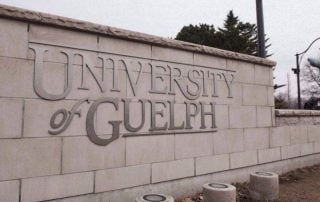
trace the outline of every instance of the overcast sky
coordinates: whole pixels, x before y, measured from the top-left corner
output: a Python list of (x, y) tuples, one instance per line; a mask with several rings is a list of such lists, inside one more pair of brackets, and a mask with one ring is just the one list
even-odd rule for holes
[[(0, 3), (14, 6), (58, 15), (126, 29), (155, 35), (165, 37), (174, 37), (184, 25), (204, 23), (213, 24), (217, 27), (222, 25), (228, 11), (233, 10), (235, 14), (239, 16), (240, 20), (256, 23), (255, 0), (0, 0)], [(264, 0), (265, 31), (272, 45), (268, 51), (274, 54), (270, 59), (275, 60), (278, 64), (275, 72), (276, 80), (278, 84), (286, 83), (288, 71), (290, 74), (292, 83), (293, 95), (296, 95), (295, 89), (296, 77), (291, 72), (291, 68), (295, 67), (295, 53), (304, 51), (315, 38), (320, 37), (320, 0)], [(310, 53), (314, 54), (319, 52), (320, 42), (317, 42), (311, 50)]]

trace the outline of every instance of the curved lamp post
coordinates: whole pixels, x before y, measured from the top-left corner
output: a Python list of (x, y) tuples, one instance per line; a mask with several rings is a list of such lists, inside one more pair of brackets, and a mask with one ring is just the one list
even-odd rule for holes
[[(307, 49), (300, 53), (298, 53), (294, 56), (296, 56), (296, 68), (292, 68), (292, 70), (297, 76), (297, 83), (298, 101), (298, 108), (301, 109), (301, 101), (300, 84), (300, 64), (302, 60), (304, 55), (311, 47), (316, 41), (320, 40), (320, 37), (318, 37), (310, 43), (310, 44), (307, 48)], [(313, 66), (320, 68), (320, 67), (316, 66), (317, 65), (319, 65), (319, 63), (318, 63), (312, 59), (308, 59), (309, 63)], [(315, 65), (313, 65), (314, 63)]]
[(308, 58), (308, 62), (309, 62), (311, 66), (316, 67), (319, 69), (320, 69), (320, 61), (313, 58)]

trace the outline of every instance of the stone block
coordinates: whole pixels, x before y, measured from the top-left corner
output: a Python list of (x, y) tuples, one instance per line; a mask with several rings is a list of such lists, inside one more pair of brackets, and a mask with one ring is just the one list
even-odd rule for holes
[(274, 77), (274, 73), (273, 68), (268, 67), (272, 70), (270, 72), (269, 70), (270, 77), (269, 75), (270, 79), (270, 87), (271, 85), (273, 89), (274, 83), (274, 79), (275, 81)]
[(320, 153), (320, 143), (316, 142), (314, 142), (314, 153)]
[(6, 181), (0, 182), (0, 197), (1, 201), (8, 202), (19, 202), (19, 190), (20, 182), (17, 180), (13, 181)]
[(186, 64), (193, 64), (193, 53), (191, 52), (185, 51), (169, 48), (160, 47), (156, 46), (152, 46), (152, 59), (164, 61), (174, 62)]
[(95, 180), (95, 192), (102, 192), (120, 189), (143, 185), (148, 184), (150, 183), (151, 175), (151, 170), (150, 165), (146, 164), (144, 165), (134, 166), (117, 168), (113, 169), (102, 170), (96, 171)]
[(282, 126), (286, 126), (299, 125), (300, 121), (300, 118), (298, 117), (280, 117), (277, 121), (277, 125)]
[(230, 154), (230, 168), (232, 169), (237, 168), (250, 166), (255, 165), (258, 163), (257, 151), (255, 150), (253, 151), (247, 151), (243, 152), (235, 153)]
[(315, 124), (314, 121), (314, 117), (305, 117), (301, 116), (303, 117), (299, 117), (299, 125), (311, 125)]
[(268, 89), (266, 86), (256, 85), (250, 85), (244, 84), (243, 87), (243, 104), (246, 105), (250, 105), (267, 106), (268, 104)]
[(0, 180), (4, 180), (33, 177), (38, 176), (52, 175), (60, 173), (61, 163), (61, 140), (57, 138), (38, 138), (34, 139), (22, 139), (0, 140)]
[(256, 127), (257, 123), (256, 112), (256, 107), (254, 106), (240, 106), (233, 105), (229, 106), (229, 114), (230, 124), (230, 128), (251, 128)]
[(229, 109), (228, 105), (217, 105), (215, 106), (216, 122), (217, 128), (222, 129), (229, 128)]
[(255, 79), (254, 72), (254, 64), (244, 62), (230, 59), (228, 60), (227, 61), (227, 69), (234, 70), (236, 71), (235, 82), (246, 83), (251, 83), (251, 84), (255, 82), (254, 77)]
[(290, 145), (291, 140), (290, 136), (289, 127), (287, 126), (283, 126), (281, 127), (271, 128), (270, 131), (270, 147), (276, 147)]
[(305, 144), (301, 144), (301, 156), (313, 154), (314, 152), (314, 143), (303, 143)]
[(272, 68), (264, 66), (259, 65), (255, 65), (255, 83), (257, 84), (266, 85), (270, 86), (271, 84), (271, 80), (273, 80), (273, 78), (270, 78), (270, 71), (273, 71)]
[(291, 140), (291, 144), (299, 144), (308, 142), (307, 127), (308, 126), (302, 125), (300, 126), (291, 126), (289, 127)]
[(0, 28), (1, 26), (0, 35), (0, 56), (3, 56), (17, 58), (26, 58), (27, 56), (28, 44), (28, 24), (25, 22), (20, 22), (12, 20), (2, 19), (0, 19)]
[(229, 92), (226, 83), (223, 81), (218, 81), (217, 84), (218, 92), (217, 90), (218, 94), (219, 97), (215, 98), (213, 98), (215, 103), (217, 104), (226, 105), (224, 104), (233, 105), (242, 105), (243, 102), (242, 89), (243, 91), (242, 84), (238, 83), (233, 83), (231, 87), (232, 89), (232, 98), (229, 98), (228, 96)]
[(221, 130), (215, 133), (214, 134), (214, 154), (222, 154), (236, 152), (243, 151), (244, 149), (243, 134), (243, 130), (241, 129), (233, 129), (229, 130)]
[(313, 118), (313, 122), (315, 125), (319, 125), (320, 123), (320, 116), (314, 116)]
[(308, 141), (311, 142), (320, 142), (320, 125), (310, 125), (306, 126), (308, 127)]
[(126, 165), (133, 165), (149, 163), (154, 162), (168, 161), (174, 159), (174, 135), (161, 135), (159, 136), (145, 136), (129, 138), (126, 138)]
[(244, 148), (247, 152), (249, 150), (264, 149), (269, 147), (269, 129), (267, 128), (252, 128), (250, 129), (244, 129)]
[[(210, 97), (201, 97), (199, 98), (200, 100), (208, 102), (213, 101), (218, 105), (242, 105), (242, 84), (238, 83), (232, 83), (231, 87), (232, 89), (232, 98), (228, 97), (229, 95), (228, 87), (227, 86), (225, 81), (218, 81), (216, 82), (217, 90), (217, 96), (219, 97)], [(209, 89), (208, 87), (208, 92), (210, 92)], [(211, 80), (208, 82), (212, 82)]]
[(217, 172), (227, 170), (229, 169), (229, 154), (222, 154), (224, 155), (220, 155), (210, 156), (200, 157), (196, 158), (196, 175), (200, 175)]
[(125, 165), (125, 139), (121, 138), (113, 142), (107, 146), (99, 146), (94, 144), (85, 136), (81, 137), (67, 137), (63, 139), (63, 152), (62, 173), (78, 172), (96, 170), (116, 167), (120, 167)]
[(191, 134), (175, 135), (175, 159), (179, 159), (186, 158), (202, 156), (208, 156), (213, 154), (213, 133), (198, 133), (194, 134)]
[(272, 118), (272, 126), (275, 127), (277, 126), (276, 119), (277, 119), (275, 115), (275, 109), (273, 106), (271, 110)]
[(260, 127), (271, 127), (272, 125), (272, 107), (257, 107), (257, 126)]
[(194, 164), (194, 159), (185, 159), (181, 160), (173, 161), (157, 163), (152, 164), (152, 183), (154, 183), (172, 180), (177, 179), (194, 176), (195, 171)]
[(98, 35), (90, 34), (78, 31), (73, 31), (65, 29), (58, 28), (40, 25), (32, 24), (30, 25), (29, 36), (29, 41), (39, 43), (56, 45), (64, 47), (82, 48), (90, 50), (96, 50), (98, 49), (97, 36)]
[(94, 172), (82, 172), (84, 173), (79, 173), (63, 175), (48, 176), (35, 178), (23, 179), (21, 187), (21, 201), (23, 202), (40, 201), (73, 196), (84, 194), (92, 193), (94, 186)]
[(118, 39), (109, 37), (99, 37), (99, 51), (123, 55), (133, 56), (145, 58), (151, 58), (151, 45), (125, 40)]
[(258, 150), (258, 160), (259, 164), (267, 163), (275, 161), (277, 161), (281, 160), (281, 154), (280, 147), (278, 147), (276, 148), (266, 149)]
[(196, 65), (208, 67), (223, 69), (226, 69), (227, 60), (224, 58), (217, 57), (208, 55), (200, 54), (195, 53), (194, 56), (194, 65)]
[(14, 59), (10, 58), (0, 57), (0, 96), (5, 97), (33, 98), (36, 97), (33, 88), (33, 73), (34, 65), (33, 61), (31, 61), (20, 59)]
[(282, 159), (287, 159), (291, 158), (298, 157), (301, 155), (301, 151), (300, 144), (297, 144), (293, 145), (285, 146), (281, 147), (281, 153)]
[(275, 117), (277, 118), (276, 125), (279, 126), (297, 125), (299, 125), (300, 122), (299, 117)]
[(268, 87), (268, 105), (273, 107), (275, 105), (274, 96), (274, 87)]
[(224, 103), (229, 103), (235, 105), (242, 105), (243, 103), (243, 85), (239, 83), (235, 83), (232, 85), (233, 89), (233, 98), (227, 98), (227, 102)]
[(21, 137), (22, 133), (22, 128), (23, 100), (15, 99), (0, 99), (0, 129), (1, 133), (0, 134), (0, 138), (14, 138)]
[[(70, 111), (77, 102), (76, 101), (66, 100), (54, 102), (49, 102), (45, 100), (33, 99), (25, 100), (24, 123), (24, 132), (23, 137), (47, 137), (51, 136), (48, 131), (57, 131), (50, 127), (50, 121), (53, 114), (57, 111), (61, 109), (66, 109), (64, 110)], [(86, 114), (90, 104), (82, 103), (78, 109), (79, 111), (81, 108), (82, 116), (80, 117), (75, 115), (72, 121), (69, 126), (66, 130), (59, 134), (59, 136), (67, 136), (82, 135), (86, 135), (85, 122), (86, 124)]]

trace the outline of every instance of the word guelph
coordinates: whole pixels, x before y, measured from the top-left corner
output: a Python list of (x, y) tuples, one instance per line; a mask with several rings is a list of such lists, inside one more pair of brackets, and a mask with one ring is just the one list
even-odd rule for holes
[[(59, 53), (64, 55), (67, 59), (67, 66), (66, 64), (64, 91), (60, 94), (52, 94), (47, 92), (43, 87), (42, 80), (45, 54), (49, 54), (48, 46), (32, 45), (31, 43), (30, 47), (35, 53), (34, 84), (34, 92), (41, 98), (51, 101), (63, 100), (70, 92), (72, 88), (74, 69), (73, 65), (75, 56), (82, 57), (82, 66), (81, 85), (77, 88), (80, 90), (89, 90), (86, 82), (88, 78), (94, 79), (102, 94), (108, 90), (112, 92), (120, 92), (120, 83), (123, 82), (123, 78), (119, 78), (120, 66), (123, 67), (126, 74), (126, 79), (130, 85), (131, 92), (136, 99), (138, 89), (138, 85), (141, 81), (141, 74), (149, 69), (150, 75), (150, 83), (142, 83), (150, 88), (144, 93), (163, 95), (164, 98), (173, 96), (179, 93), (183, 95), (185, 99), (183, 103), (186, 106), (184, 111), (175, 115), (175, 101), (168, 99), (164, 100), (144, 99), (143, 97), (137, 98), (141, 111), (141, 120), (139, 125), (135, 126), (131, 124), (130, 118), (131, 104), (134, 99), (126, 98), (119, 98), (105, 97), (92, 101), (88, 98), (84, 98), (80, 100), (73, 106), (71, 110), (61, 109), (57, 110), (51, 117), (49, 134), (53, 135), (57, 135), (66, 130), (72, 121), (75, 115), (80, 117), (81, 113), (79, 107), (84, 103), (91, 104), (87, 113), (86, 120), (86, 129), (89, 139), (95, 144), (103, 146), (107, 145), (120, 137), (120, 126), (123, 122), (124, 127), (129, 133), (122, 134), (124, 136), (147, 135), (180, 134), (194, 132), (208, 132), (216, 130), (215, 117), (215, 106), (214, 102), (205, 103), (201, 101), (196, 101), (201, 97), (218, 97), (217, 80), (219, 79), (223, 81), (228, 90), (228, 98), (232, 98), (232, 85), (234, 78), (234, 71), (201, 67), (183, 68), (179, 64), (165, 63), (161, 65), (146, 61), (131, 60), (126, 58), (108, 54), (99, 53), (99, 57), (94, 60), (101, 60), (103, 65), (102, 69), (111, 68), (105, 64), (112, 65), (112, 81), (109, 87), (105, 78), (105, 72), (101, 71), (100, 75), (94, 72), (94, 62), (88, 55), (71, 50), (62, 49)], [(95, 120), (98, 107), (102, 104), (109, 104), (113, 106), (115, 110), (108, 116), (112, 118), (115, 113), (119, 113), (120, 102), (124, 112), (123, 120), (119, 120), (107, 121), (112, 127), (112, 135), (110, 139), (105, 139), (98, 136), (95, 127)], [(148, 133), (139, 133), (145, 124), (146, 110), (146, 105), (150, 105), (150, 125)], [(195, 117), (200, 116), (200, 127), (197, 131), (190, 120)], [(182, 122), (178, 124), (175, 123), (175, 116), (185, 116)], [(209, 127), (206, 126), (205, 116), (210, 116), (211, 120)], [(169, 117), (170, 118), (161, 125), (159, 123), (159, 118)], [(139, 68), (134, 73), (132, 65)], [(170, 114), (167, 117), (165, 111)], [(209, 111), (206, 106), (210, 106)], [(208, 92), (209, 85), (211, 90)]]

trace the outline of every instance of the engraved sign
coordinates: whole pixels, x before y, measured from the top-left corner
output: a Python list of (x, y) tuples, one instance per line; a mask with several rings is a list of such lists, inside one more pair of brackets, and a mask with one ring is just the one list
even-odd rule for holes
[[(75, 104), (70, 109), (64, 108), (57, 109), (51, 116), (48, 132), (51, 135), (58, 135), (67, 130), (74, 120), (85, 115), (85, 127), (88, 138), (96, 145), (105, 146), (121, 137), (174, 134), (180, 134), (216, 131), (215, 101), (221, 97), (221, 90), (225, 91), (225, 99), (233, 99), (233, 83), (235, 76), (235, 71), (230, 70), (170, 62), (145, 58), (141, 58), (112, 54), (101, 51), (83, 50), (61, 47), (54, 47), (46, 44), (30, 43), (29, 48), (33, 50), (35, 63), (34, 70), (34, 91), (40, 98), (52, 102), (58, 102), (65, 99), (76, 100)], [(52, 59), (64, 57), (64, 82), (62, 91), (53, 93), (47, 90), (44, 84), (44, 65), (48, 57)], [(102, 113), (99, 107), (103, 105), (111, 109), (103, 115), (109, 120), (102, 120), (112, 128), (110, 135), (100, 134), (97, 130), (98, 113)], [(79, 98), (78, 95), (87, 95)]]

